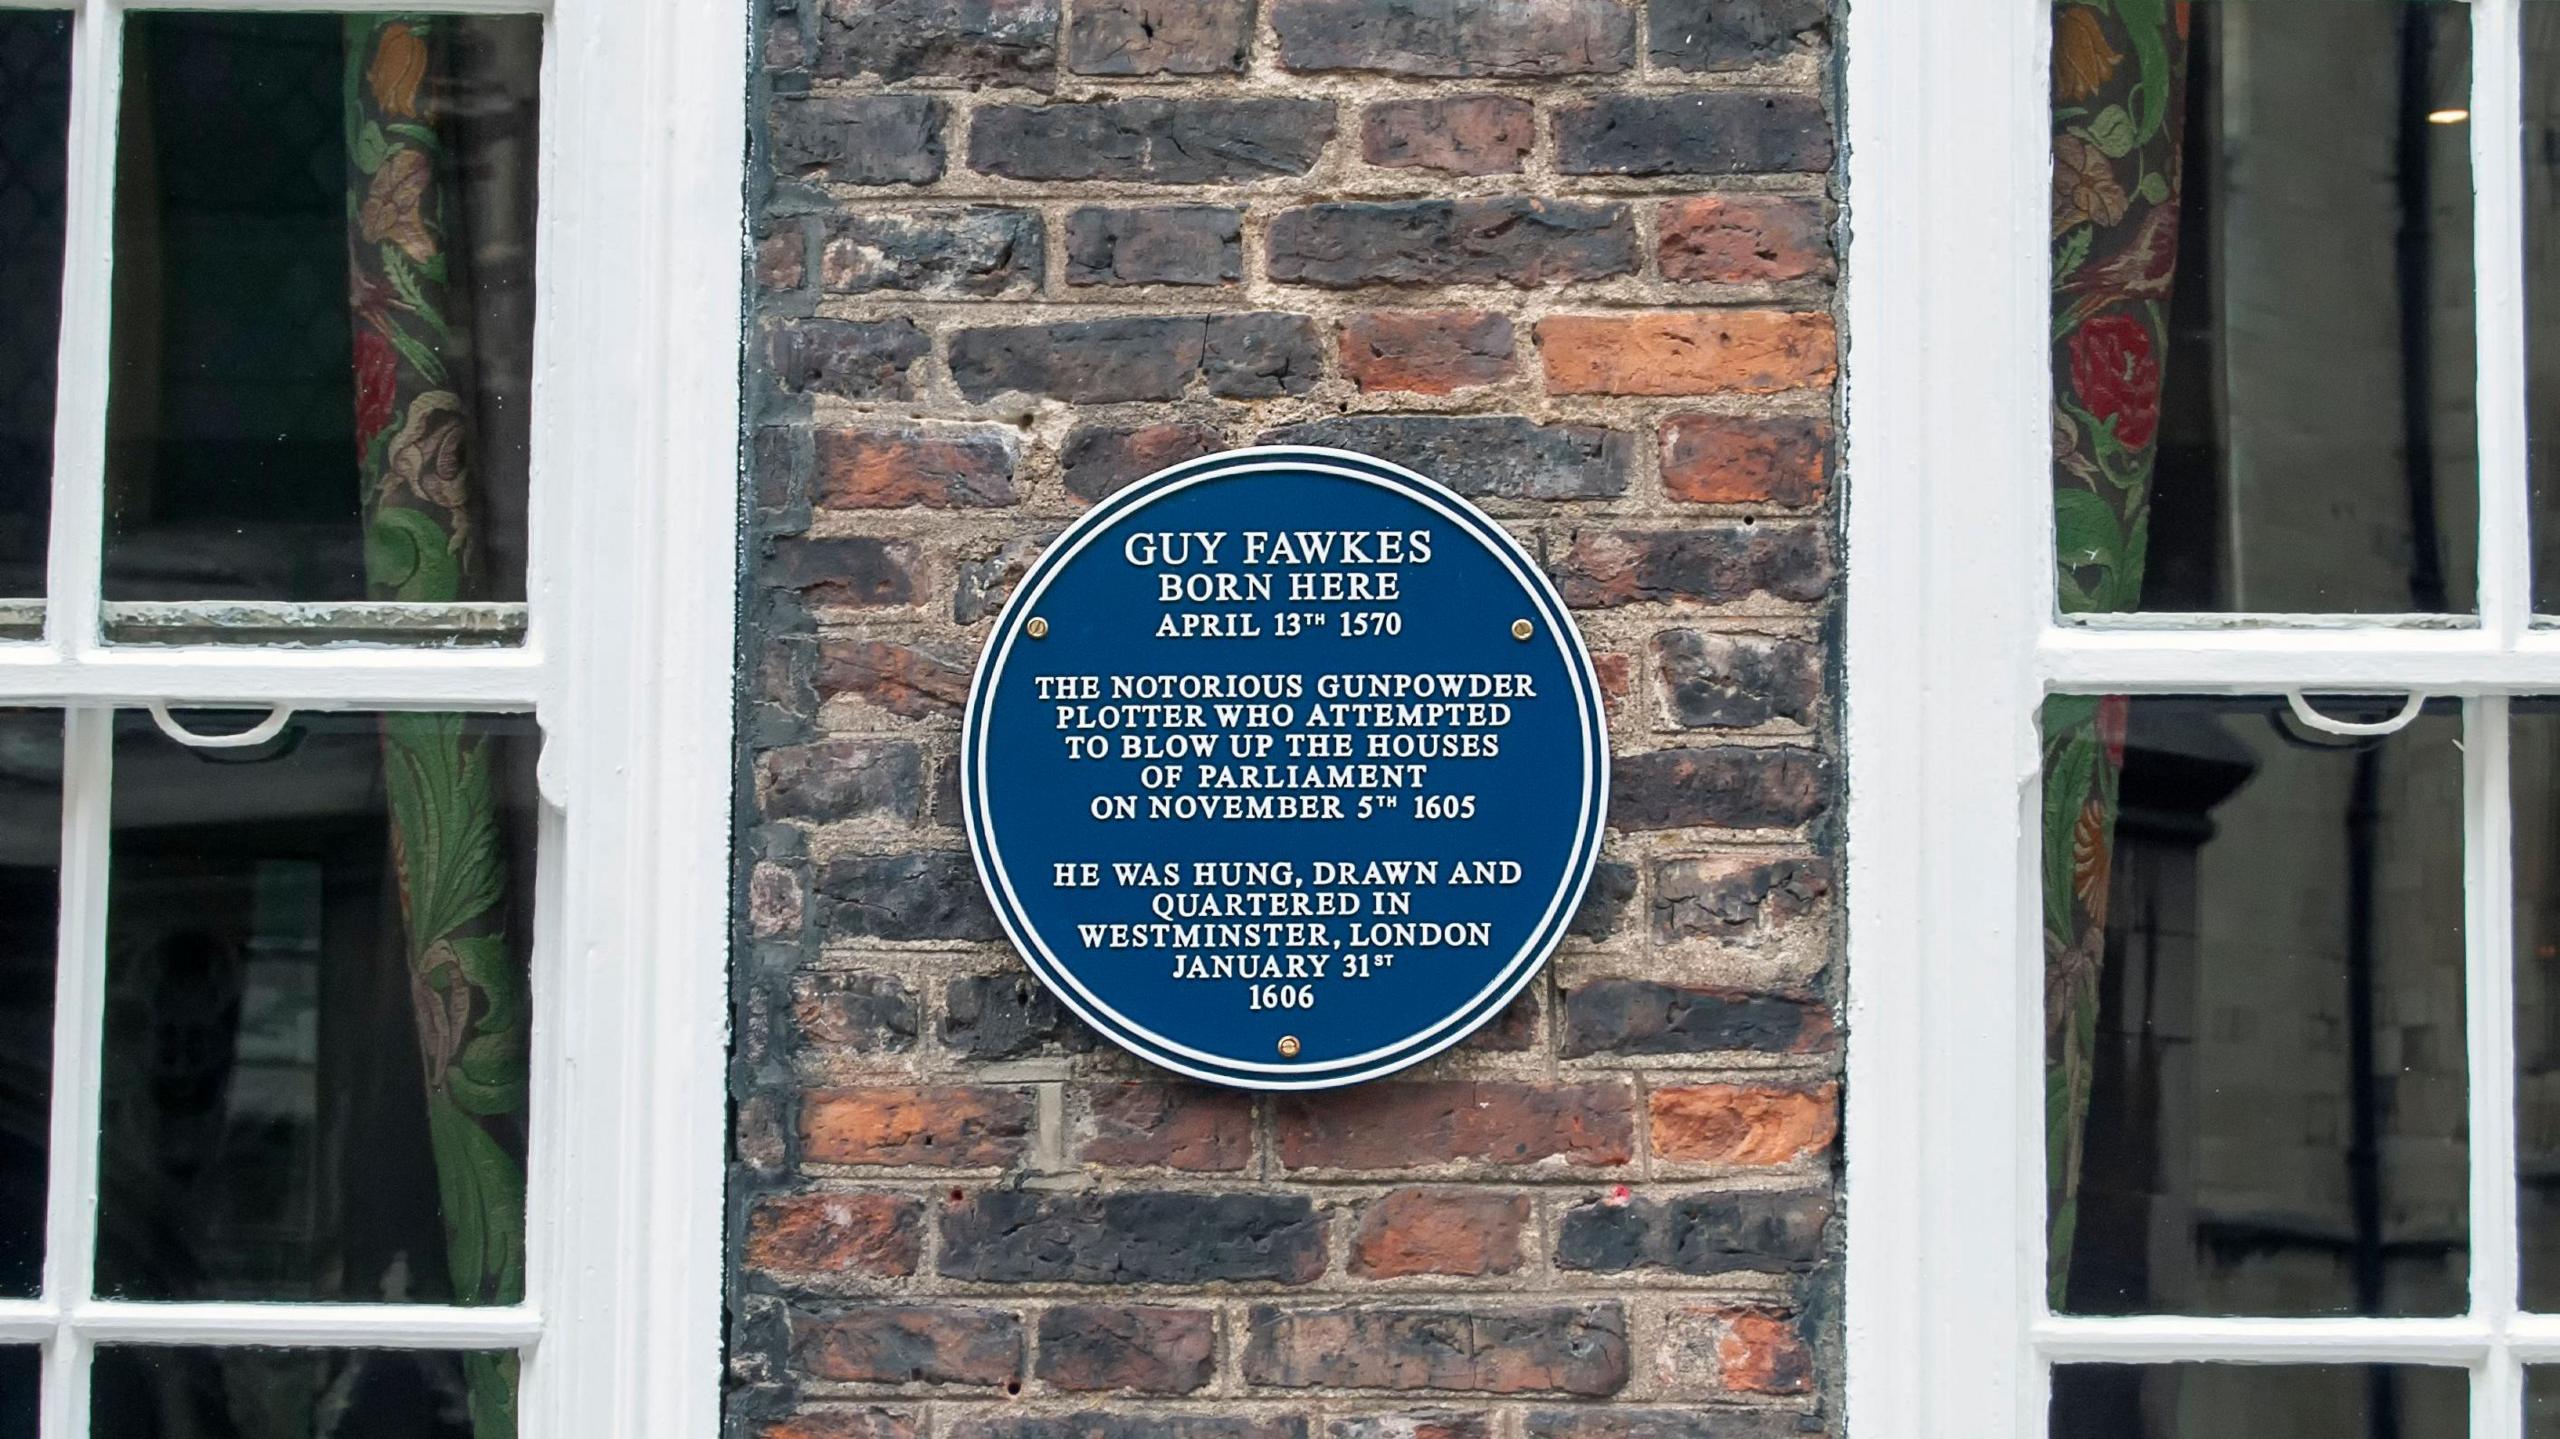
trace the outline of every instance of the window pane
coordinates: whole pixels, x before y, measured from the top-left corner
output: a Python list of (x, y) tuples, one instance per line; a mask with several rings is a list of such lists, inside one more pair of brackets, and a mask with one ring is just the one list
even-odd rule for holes
[(2560, 1439), (2560, 1374), (2547, 1366), (2526, 1369), (2526, 1439)]
[[(191, 750), (164, 738), (144, 716), (121, 716), (115, 745), (98, 1286), (106, 1294), (138, 1298), (507, 1303), (521, 1296), (533, 735), (527, 718), (309, 715), (255, 750)], [(200, 732), (242, 727), (237, 715), (193, 718)]]
[(131, 14), (120, 137), (106, 593), (111, 600), (522, 600), (539, 20), (505, 17)]
[[(2047, 705), (2044, 834), (2051, 1278), (2057, 1307), (2086, 1314), (2443, 1315), (2465, 1308), (2467, 1233), (2461, 755), (2459, 709), (2442, 702), (2387, 739), (2345, 740), (2303, 729), (2282, 700), (2064, 697)], [(2387, 718), (2399, 705), (2323, 699), (2322, 710), (2345, 720)]]
[(92, 1376), (93, 1434), (121, 1439), (464, 1439), (474, 1439), (474, 1412), (485, 1412), (493, 1421), (476, 1429), (478, 1436), (512, 1433), (517, 1362), (513, 1353), (107, 1347), (97, 1351)]
[(2529, 456), (2534, 562), (2533, 599), (2537, 613), (2560, 613), (2560, 5), (2537, 3), (2521, 6), (2524, 143), (2523, 198), (2525, 217)]
[(0, 1297), (30, 1297), (39, 1292), (44, 1251), (60, 827), (61, 733), (58, 715), (38, 712), (0, 711)]
[(2560, 700), (2515, 701), (2511, 756), (2516, 937), (2519, 1211), (2521, 1238), (2519, 1303), (2531, 1311), (2560, 1311)]
[(0, 596), (30, 597), (42, 595), (49, 512), (57, 345), (64, 240), (69, 84), (70, 20), (68, 14), (0, 11)]
[(2466, 1433), (2467, 1375), (2462, 1369), (2403, 1366), (2317, 1367), (2183, 1364), (2158, 1366), (2066, 1365), (2054, 1369), (2050, 1406), (2052, 1439), (2463, 1439)]
[(2060, 602), (2065, 611), (2464, 611), (2474, 607), (2477, 510), (2471, 180), (2468, 149), (2469, 13), (2463, 4), (2277, 0), (2128, 7), (2059, 0), (2054, 9), (2053, 375)]
[(40, 1354), (35, 1348), (0, 1348), (0, 1439), (35, 1439), (38, 1434), (40, 1394)]

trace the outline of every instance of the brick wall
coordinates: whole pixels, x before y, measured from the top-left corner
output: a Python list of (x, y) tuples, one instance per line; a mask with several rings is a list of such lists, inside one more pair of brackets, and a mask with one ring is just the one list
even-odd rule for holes
[[(764, 0), (751, 410), (736, 1017), (731, 1427), (759, 1439), (1373, 1439), (1727, 1439), (1823, 1431), (1837, 1408), (1837, 895), (1834, 880), (1832, 58), (1821, 0)], [(1349, 446), (1409, 464), (1476, 498), (1546, 563), (1596, 651), (1612, 703), (1615, 801), (1605, 863), (1565, 950), (1509, 1014), (1441, 1061), (1350, 1093), (1262, 1099), (1175, 1081), (1100, 1045), (1058, 1009), (1000, 941), (956, 829), (955, 732), (977, 646), (1026, 561), (1091, 501), (1167, 462), (1271, 439)]]

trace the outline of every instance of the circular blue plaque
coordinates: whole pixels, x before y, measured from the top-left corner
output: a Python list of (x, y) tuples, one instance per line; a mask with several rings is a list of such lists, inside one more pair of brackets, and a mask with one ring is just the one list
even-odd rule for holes
[(1005, 931), (1033, 970), (1070, 1010), (1118, 1044), (1180, 1074), (1252, 1089), (1319, 1089), (1375, 1078), (1444, 1050), (1499, 1013), (1536, 974), (1572, 919), (1598, 856), (1607, 802), (1607, 722), (1592, 664), (1559, 596), (1513, 538), (1460, 496), (1414, 472), (1357, 453), (1266, 447), (1204, 457), (1159, 472), (1111, 496), (1070, 527), (1027, 573), (1001, 614), (968, 697), (961, 751), (964, 822), (981, 877)]

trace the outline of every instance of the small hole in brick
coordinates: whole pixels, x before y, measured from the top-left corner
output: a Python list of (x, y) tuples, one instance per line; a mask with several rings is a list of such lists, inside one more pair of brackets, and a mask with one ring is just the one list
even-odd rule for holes
[(910, 1377), (911, 1382), (921, 1382), (924, 1378), (924, 1373), (921, 1367), (911, 1368)]
[(964, 1197), (964, 1192), (958, 1188), (953, 1188), (949, 1194), (949, 1200), (953, 1203), (959, 1203), (963, 1201)]
[(1009, 1379), (1003, 1387), (1008, 1396), (1018, 1396), (1023, 1388), (1020, 1379)]

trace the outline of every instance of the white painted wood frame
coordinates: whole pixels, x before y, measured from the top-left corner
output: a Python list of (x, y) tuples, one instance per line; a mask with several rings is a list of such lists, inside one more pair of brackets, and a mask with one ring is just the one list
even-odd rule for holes
[[(128, 7), (119, 0), (0, 0), (0, 8), (69, 10), (74, 24), (67, 241), (45, 638), (0, 646), (0, 705), (64, 708), (66, 775), (47, 1254), (40, 1299), (0, 1301), (0, 1342), (43, 1348), (43, 1439), (87, 1436), (89, 1359), (100, 1342), (516, 1349), (524, 1356), (520, 1409), (526, 1438), (704, 1436), (718, 1430), (730, 846), (747, 5), (680, 0), (164, 0)], [(103, 644), (99, 628), (117, 98), (127, 8), (324, 13), (367, 10), (544, 16), (528, 630), (522, 647), (432, 649)], [(154, 703), (532, 713), (544, 734), (533, 980), (535, 1011), (525, 1302), (511, 1307), (127, 1302), (92, 1297), (112, 709)]]

